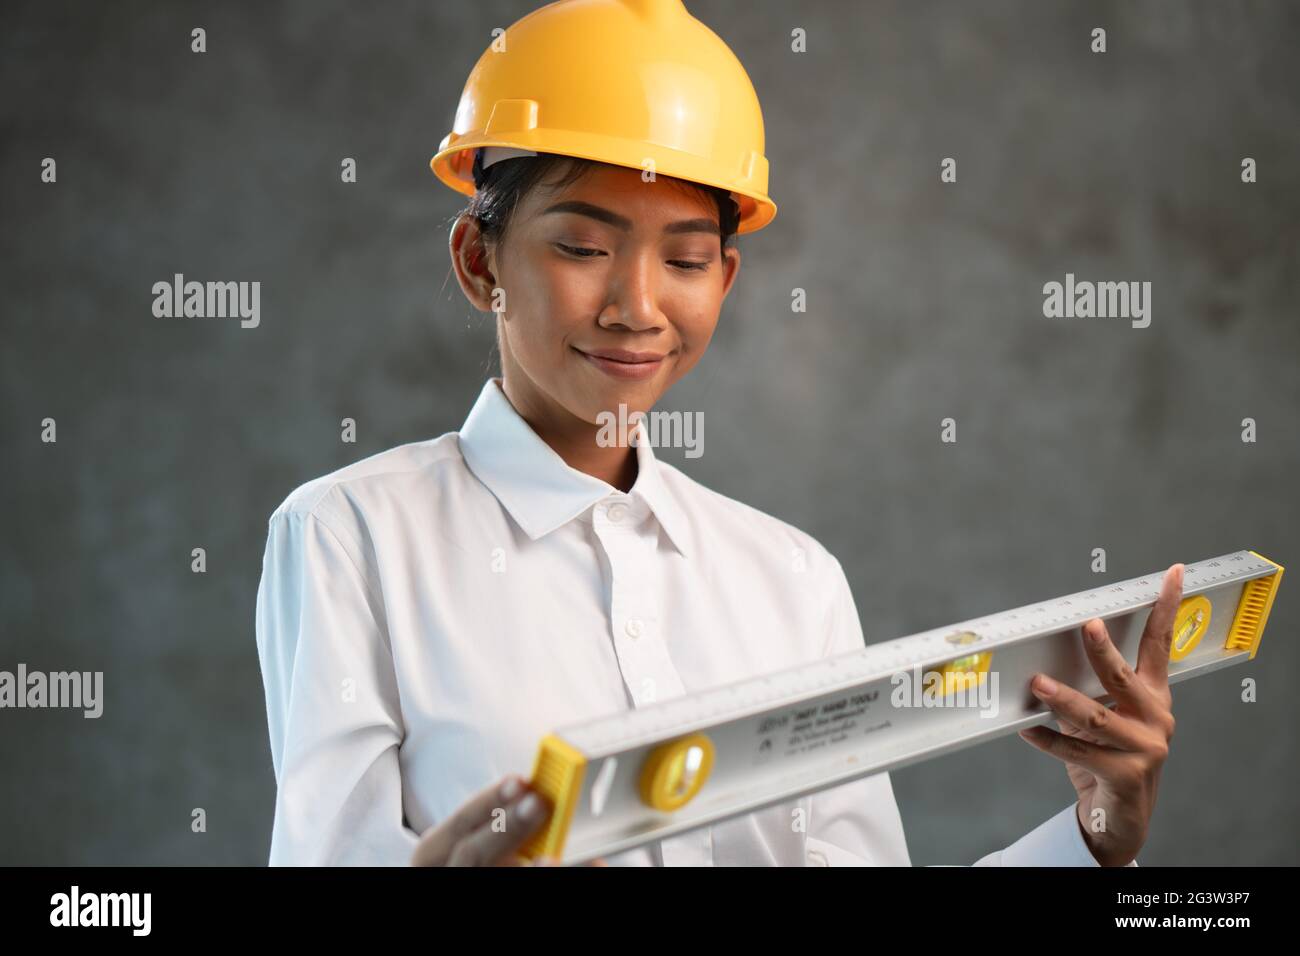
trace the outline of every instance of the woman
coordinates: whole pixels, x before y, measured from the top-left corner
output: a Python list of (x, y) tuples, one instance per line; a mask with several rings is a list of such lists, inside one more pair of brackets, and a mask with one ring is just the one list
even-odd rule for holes
[[(452, 267), (470, 304), (496, 316), (502, 376), (488, 379), (460, 431), (385, 451), (297, 488), (271, 517), (256, 619), (278, 793), (270, 862), (486, 865), (524, 863), (517, 851), (546, 818), (547, 808), (523, 778), (541, 736), (551, 729), (862, 647), (863, 633), (841, 565), (815, 539), (779, 520), (710, 490), (656, 458), (644, 430), (611, 442), (606, 418), (644, 414), (702, 358), (740, 265), (734, 237), (771, 221), (761, 113), (745, 71), (721, 41), (674, 0), (598, 0), (551, 5), (514, 24), (474, 67), (451, 133), (431, 165), (442, 180), (474, 198), (450, 232)], [(1071, 742), (1053, 732), (1034, 743), (1070, 759), (1081, 800), (985, 863), (1130, 863), (1142, 841), (1172, 720), (1154, 663), (1135, 682), (1105, 638), (1088, 651), (1120, 702), (1108, 723)], [(910, 861), (888, 774), (880, 774), (609, 858), (618, 865), (906, 864)], [(1098, 705), (1062, 687), (1048, 703), (1084, 726)], [(1165, 637), (1174, 586), (1171, 574), (1146, 647)], [(1096, 807), (1111, 823), (1102, 835), (1082, 829)]]

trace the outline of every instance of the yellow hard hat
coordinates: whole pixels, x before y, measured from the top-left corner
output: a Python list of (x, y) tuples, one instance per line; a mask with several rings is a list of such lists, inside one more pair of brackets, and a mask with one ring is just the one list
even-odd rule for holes
[(767, 194), (769, 176), (760, 103), (746, 71), (727, 45), (677, 0), (559, 0), (530, 13), (508, 28), (480, 57), (467, 81), (450, 131), (429, 164), (441, 181), (467, 196), (475, 193), (472, 169), (477, 149), (504, 146), (495, 156), (553, 153), (638, 169), (729, 190), (741, 210), (737, 233), (755, 232), (773, 219), (777, 207)]

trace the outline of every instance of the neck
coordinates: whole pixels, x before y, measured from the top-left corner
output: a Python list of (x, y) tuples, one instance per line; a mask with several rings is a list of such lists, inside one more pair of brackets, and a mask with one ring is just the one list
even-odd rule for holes
[(578, 418), (556, 403), (532, 389), (522, 390), (514, 387), (513, 376), (503, 376), (502, 388), (512, 405), (538, 436), (562, 458), (569, 467), (597, 478), (626, 494), (632, 487), (639, 472), (635, 446), (617, 446), (603, 447), (597, 443), (598, 426)]

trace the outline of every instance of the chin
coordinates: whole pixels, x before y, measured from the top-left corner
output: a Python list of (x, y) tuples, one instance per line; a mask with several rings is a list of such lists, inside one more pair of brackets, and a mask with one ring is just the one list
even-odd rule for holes
[(618, 413), (620, 405), (626, 406), (627, 413), (638, 412), (648, 412), (656, 403), (658, 396), (657, 391), (652, 385), (638, 388), (611, 389), (599, 396), (594, 412), (608, 411)]

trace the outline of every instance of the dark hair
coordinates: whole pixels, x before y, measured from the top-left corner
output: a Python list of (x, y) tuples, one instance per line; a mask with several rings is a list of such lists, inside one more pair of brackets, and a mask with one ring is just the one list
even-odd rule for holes
[[(483, 150), (477, 150), (472, 169), (476, 192), (467, 206), (460, 214), (476, 218), (486, 242), (499, 245), (503, 239), (513, 215), (522, 199), (557, 166), (567, 164), (567, 169), (553, 187), (559, 189), (572, 185), (600, 164), (596, 161), (555, 154), (540, 153), (536, 156), (515, 157), (495, 162), (485, 170), (482, 166)], [(666, 177), (715, 200), (718, 209), (722, 249), (726, 248), (734, 239), (740, 217), (740, 209), (727, 189)]]

